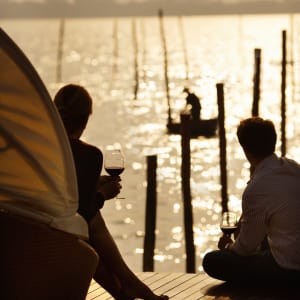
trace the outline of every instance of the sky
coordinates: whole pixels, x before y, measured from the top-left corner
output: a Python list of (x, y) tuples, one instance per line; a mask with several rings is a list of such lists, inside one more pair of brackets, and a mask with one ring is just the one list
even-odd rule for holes
[(300, 0), (0, 0), (0, 17), (64, 17), (112, 16), (149, 15), (156, 15), (159, 8), (163, 8), (165, 15), (190, 15), (194, 14), (247, 13), (283, 13), (300, 12)]

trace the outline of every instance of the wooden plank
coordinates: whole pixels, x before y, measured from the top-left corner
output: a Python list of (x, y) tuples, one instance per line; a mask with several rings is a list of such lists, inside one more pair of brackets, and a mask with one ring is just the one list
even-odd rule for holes
[[(157, 282), (159, 282), (165, 280), (165, 278), (174, 275), (171, 273), (154, 273), (153, 276), (148, 277), (144, 279), (143, 278), (143, 282), (145, 282), (148, 286), (152, 286), (153, 285)], [(140, 275), (139, 278), (141, 278)]]
[[(198, 299), (205, 295), (203, 294), (205, 293), (201, 288), (201, 284), (200, 286), (199, 281), (189, 281), (188, 284), (186, 284), (182, 286), (180, 291), (175, 295), (174, 299), (189, 299), (187, 298), (194, 299)], [(203, 281), (200, 282), (203, 283)]]
[[(91, 300), (96, 299), (100, 300), (109, 299), (108, 297), (110, 297), (110, 294), (105, 291), (96, 281), (92, 280), (91, 284), (90, 285), (86, 299), (87, 300)], [(112, 297), (111, 299), (113, 299)]]
[[(169, 296), (171, 300), (255, 300), (291, 300), (300, 299), (299, 294), (299, 289), (294, 290), (289, 288), (282, 288), (277, 286), (270, 288), (265, 287), (261, 288), (234, 286), (224, 283), (221, 281), (214, 279), (203, 273), (192, 274), (178, 273), (167, 273), (141, 272), (136, 275), (144, 282), (157, 294), (165, 294)], [(92, 281), (87, 295), (86, 300), (113, 300), (109, 293), (108, 293), (94, 281)]]
[[(184, 299), (189, 300), (202, 299), (206, 296), (206, 292), (207, 288), (208, 287), (212, 285), (212, 282), (210, 278), (202, 276), (197, 276), (198, 281), (192, 280), (194, 281), (188, 281), (189, 285), (186, 289), (183, 285), (183, 290), (179, 292), (174, 299)], [(213, 285), (216, 285), (216, 281), (214, 281)]]
[(201, 287), (206, 278), (204, 278), (202, 274), (198, 274), (197, 276), (196, 274), (192, 276), (184, 276), (182, 281), (175, 287), (167, 293), (173, 299), (185, 299), (185, 297), (189, 296), (191, 292), (194, 292), (193, 287), (194, 289), (196, 288), (197, 293), (197, 297), (203, 296), (203, 292), (201, 292)]
[[(141, 272), (136, 275), (151, 288), (155, 293), (160, 294), (167, 294), (173, 299), (185, 299), (185, 297), (198, 297), (196, 299), (203, 295), (203, 292), (200, 292), (202, 287), (206, 287), (212, 280), (204, 274), (195, 274), (173, 273), (163, 273), (145, 272)], [(99, 300), (108, 299), (114, 299), (94, 281), (92, 281), (87, 295), (86, 300), (91, 300), (95, 299)]]
[(174, 273), (172, 277), (167, 277), (165, 281), (161, 285), (153, 286), (153, 290), (156, 292), (161, 293), (166, 293), (174, 288), (184, 281), (189, 280), (188, 278), (185, 278), (185, 274), (175, 273)]
[(173, 288), (183, 281), (184, 274), (177, 273), (174, 273), (170, 274), (165, 274), (165, 277), (160, 280), (153, 283), (154, 284), (149, 285), (152, 291), (153, 290), (155, 293), (160, 294), (165, 293)]
[[(204, 291), (200, 291), (215, 281), (203, 274), (167, 273), (141, 272), (136, 275), (152, 289), (155, 293), (160, 294), (166, 294), (172, 299), (188, 299), (187, 296), (191, 300), (200, 299), (200, 297), (204, 295)], [(106, 291), (93, 280), (91, 283), (86, 300), (105, 300), (114, 299)]]

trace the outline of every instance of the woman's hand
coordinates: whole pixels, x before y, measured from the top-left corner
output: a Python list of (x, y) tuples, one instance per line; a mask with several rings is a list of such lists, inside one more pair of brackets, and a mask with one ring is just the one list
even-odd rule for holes
[(116, 197), (119, 194), (122, 187), (120, 183), (121, 182), (121, 178), (118, 176), (113, 176), (102, 175), (104, 176), (100, 176), (99, 179), (97, 186), (97, 191), (102, 194), (105, 200), (111, 199)]
[(117, 179), (121, 180), (119, 176), (115, 177), (114, 177), (107, 175), (101, 175), (100, 177), (99, 175), (99, 179), (98, 182), (97, 187), (99, 187), (104, 184), (113, 180), (115, 180), (115, 178), (119, 178)]

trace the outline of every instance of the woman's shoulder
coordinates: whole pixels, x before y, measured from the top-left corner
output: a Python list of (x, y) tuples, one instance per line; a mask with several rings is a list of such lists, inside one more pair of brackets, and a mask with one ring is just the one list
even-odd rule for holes
[(81, 140), (77, 139), (71, 139), (70, 142), (73, 152), (75, 151), (76, 152), (85, 153), (89, 155), (101, 156), (102, 158), (102, 153), (100, 149), (93, 145)]

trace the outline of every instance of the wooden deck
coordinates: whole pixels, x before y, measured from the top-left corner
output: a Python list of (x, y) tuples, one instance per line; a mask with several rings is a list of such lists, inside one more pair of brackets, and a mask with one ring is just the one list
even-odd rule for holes
[[(137, 273), (138, 277), (144, 281), (156, 294), (166, 294), (173, 300), (196, 300), (200, 299), (205, 300), (293, 300), (300, 299), (299, 290), (285, 288), (283, 289), (277, 286), (272, 288), (232, 287), (222, 282), (211, 278), (203, 273), (194, 274), (174, 273), (163, 273), (148, 272), (144, 273)], [(94, 299), (101, 300), (109, 300), (113, 298), (99, 286), (96, 282), (92, 281), (87, 295), (86, 300), (90, 300)]]

